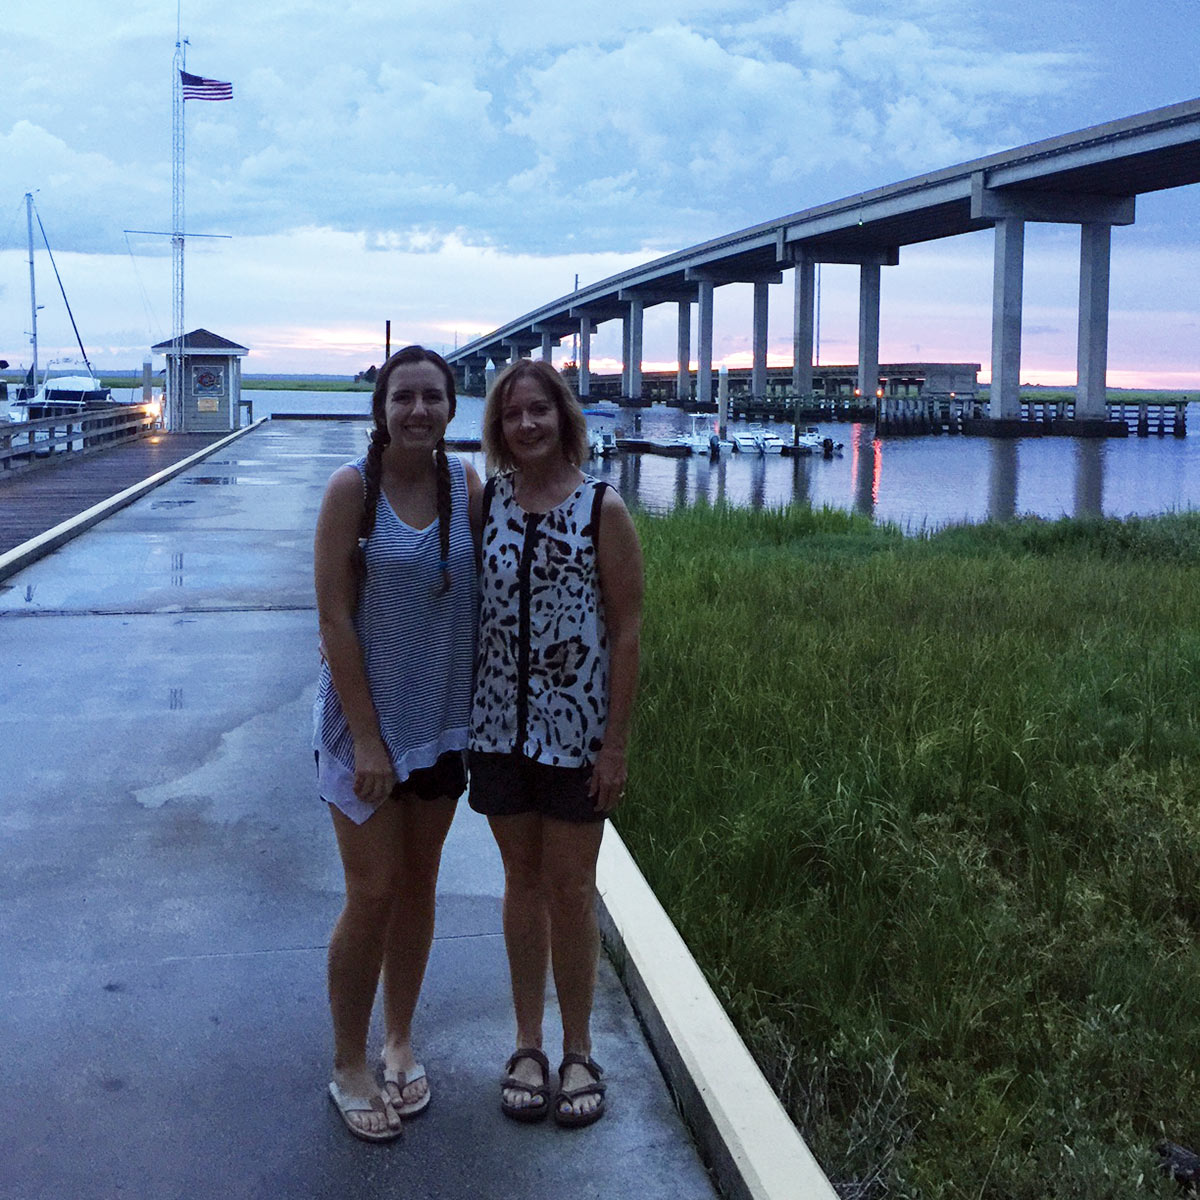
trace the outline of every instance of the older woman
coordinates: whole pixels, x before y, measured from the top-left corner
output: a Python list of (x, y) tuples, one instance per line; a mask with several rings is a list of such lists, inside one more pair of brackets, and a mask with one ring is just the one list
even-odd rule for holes
[[(413, 1052), (411, 1025), (433, 937), (435, 889), (442, 847), (466, 779), (464, 762), (471, 702), (477, 604), (476, 552), (469, 512), (478, 505), (480, 482), (471, 466), (446, 454), (443, 438), (455, 408), (454, 373), (437, 353), (412, 345), (390, 357), (378, 375), (372, 400), (374, 426), (367, 455), (333, 473), (322, 502), (315, 539), (316, 598), (325, 660), (313, 718), (320, 795), (329, 805), (346, 881), (346, 903), (329, 943), (328, 982), (334, 1037), (333, 1077), (328, 1091), (350, 1132), (365, 1140), (382, 1141), (399, 1136), (402, 1118), (422, 1112), (430, 1100), (429, 1083)], [(382, 1056), (383, 1089), (366, 1063), (367, 1028), (382, 970), (386, 1035)]]
[[(486, 400), (482, 439), (492, 477), (483, 494), (480, 639), (470, 745), (470, 805), (487, 816), (503, 860), (505, 879), (503, 920), (516, 1022), (516, 1048), (502, 1078), (501, 1111), (517, 1121), (539, 1121), (552, 1112), (560, 1126), (584, 1126), (600, 1118), (606, 1101), (602, 1070), (591, 1056), (590, 1025), (599, 941), (595, 910), (595, 870), (605, 819), (621, 802), (627, 778), (626, 754), (636, 689), (643, 580), (640, 547), (631, 517), (616, 491), (580, 470), (587, 453), (586, 423), (578, 403), (559, 374), (546, 362), (520, 360), (503, 370)], [(542, 1048), (545, 983), (552, 967), (563, 1027), (562, 1058), (552, 1102), (549, 1062)]]

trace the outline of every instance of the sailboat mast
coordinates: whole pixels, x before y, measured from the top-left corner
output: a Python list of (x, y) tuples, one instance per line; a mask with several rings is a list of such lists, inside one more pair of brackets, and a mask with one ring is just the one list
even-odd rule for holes
[(31, 311), (31, 329), (30, 336), (32, 351), (32, 386), (37, 387), (38, 363), (37, 312), (34, 260), (33, 221), (33, 202), (32, 193), (25, 193), (27, 213), (28, 243)]

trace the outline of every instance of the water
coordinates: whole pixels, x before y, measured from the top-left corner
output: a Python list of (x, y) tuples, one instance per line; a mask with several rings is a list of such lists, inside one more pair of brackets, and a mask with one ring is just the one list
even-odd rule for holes
[[(1189, 436), (1112, 439), (1034, 438), (1006, 440), (952, 436), (874, 439), (871, 425), (836, 423), (819, 425), (821, 433), (845, 444), (844, 454), (833, 459), (730, 455), (713, 464), (704, 457), (675, 458), (629, 453), (589, 464), (588, 471), (612, 483), (627, 501), (658, 512), (705, 497), (739, 506), (780, 507), (794, 500), (859, 512), (910, 531), (1024, 515), (1047, 517), (1149, 515), (1200, 507), (1200, 406), (1191, 404), (1188, 413)], [(369, 394), (245, 390), (242, 397), (253, 400), (256, 418), (276, 412), (353, 415), (369, 412)], [(691, 416), (677, 409), (656, 406), (642, 411), (640, 431), (635, 431), (635, 409), (589, 414), (589, 423), (599, 429), (652, 438), (668, 438), (691, 430)], [(449, 436), (478, 437), (483, 401), (461, 396)], [(482, 455), (466, 455), (482, 473)], [(790, 442), (790, 425), (775, 428)]]

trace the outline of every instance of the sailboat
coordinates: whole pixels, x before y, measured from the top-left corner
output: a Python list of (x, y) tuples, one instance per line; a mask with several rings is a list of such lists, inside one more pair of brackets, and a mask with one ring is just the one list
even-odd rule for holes
[(35, 215), (32, 194), (26, 193), (30, 285), (32, 362), (23, 385), (18, 388), (15, 399), (10, 402), (9, 414), (12, 421), (27, 421), (44, 417), (63, 416), (113, 403), (111, 390), (103, 386), (96, 377), (86, 353), (40, 217), (37, 222), (67, 310), (82, 358), (82, 370), (51, 375), (49, 363), (39, 383), (38, 376), (37, 303), (34, 264), (33, 219)]

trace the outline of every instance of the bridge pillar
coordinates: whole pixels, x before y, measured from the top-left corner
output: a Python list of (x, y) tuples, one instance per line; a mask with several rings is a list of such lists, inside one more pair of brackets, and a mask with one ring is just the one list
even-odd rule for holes
[(698, 288), (698, 315), (697, 319), (698, 363), (697, 374), (696, 397), (699, 404), (706, 406), (712, 404), (712, 348), (714, 285), (711, 280), (699, 280), (697, 284)]
[(815, 261), (806, 255), (799, 255), (796, 260), (794, 286), (795, 292), (793, 332), (793, 355), (792, 386), (796, 395), (805, 395), (813, 391), (813, 361), (815, 314)]
[(765, 396), (767, 389), (767, 347), (768, 341), (769, 283), (757, 281), (753, 285), (753, 322), (752, 326), (753, 342), (751, 393), (755, 398)]
[(1021, 327), (1023, 292), (1024, 221), (1016, 217), (1004, 217), (996, 220), (994, 252), (991, 383), (989, 391), (989, 415), (994, 419), (1019, 420), (1021, 413), (1019, 383), (1021, 352)]
[(677, 400), (681, 402), (689, 398), (691, 394), (690, 363), (690, 338), (691, 304), (690, 300), (678, 301), (677, 356), (678, 361), (676, 390)]
[(553, 350), (556, 340), (550, 333), (543, 331), (541, 335), (541, 357), (543, 361), (552, 363), (553, 357)]
[(640, 399), (642, 390), (642, 356), (644, 313), (644, 303), (639, 297), (632, 297), (627, 300), (628, 311), (623, 320), (624, 366), (623, 373), (623, 393), (631, 399)]
[(580, 399), (590, 396), (590, 339), (592, 331), (592, 323), (590, 318), (585, 314), (580, 317), (579, 332), (578, 392)]
[(858, 389), (863, 399), (874, 401), (879, 385), (879, 330), (880, 308), (880, 265), (877, 261), (860, 263)]
[(1108, 341), (1111, 225), (1104, 223), (1087, 223), (1080, 226), (1081, 239), (1077, 357), (1076, 419), (1105, 419), (1107, 415), (1106, 396), (1107, 345)]

